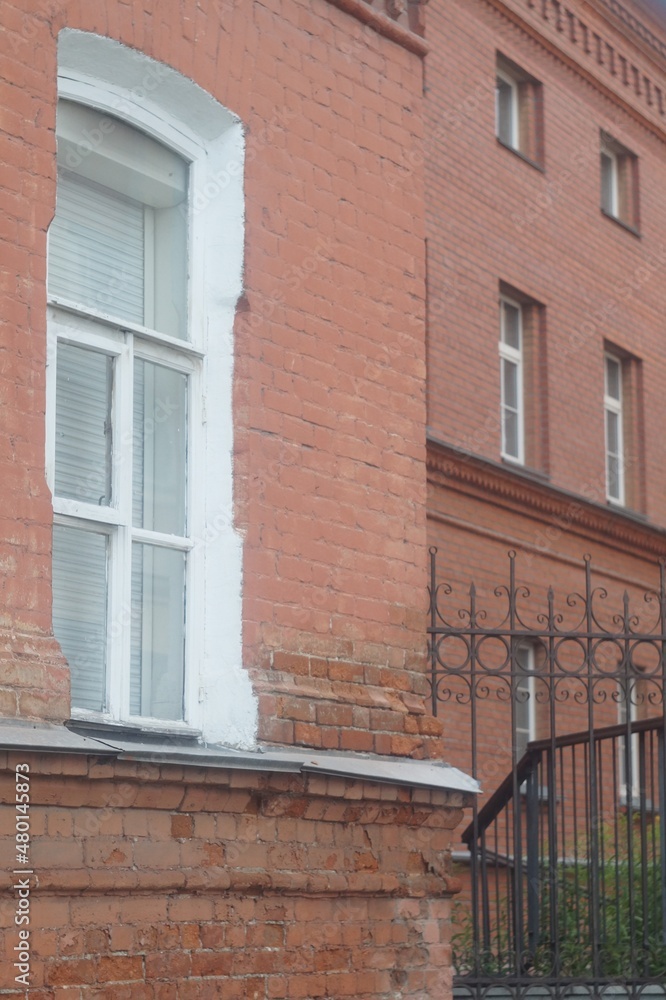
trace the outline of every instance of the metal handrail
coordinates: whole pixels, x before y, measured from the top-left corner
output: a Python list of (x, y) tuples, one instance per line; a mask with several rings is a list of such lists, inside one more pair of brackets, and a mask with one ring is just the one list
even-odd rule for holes
[[(526, 751), (515, 766), (518, 786), (522, 786), (537, 767), (543, 753), (548, 751), (590, 742), (590, 732), (585, 730), (551, 739), (546, 738), (528, 743)], [(461, 837), (462, 842), (469, 848), (472, 840), (481, 836), (500, 814), (513, 797), (515, 784), (513, 767), (478, 813), (475, 834), (475, 826), (472, 822), (466, 827)], [(656, 731), (664, 728), (664, 715), (650, 719), (637, 720), (630, 723), (604, 727), (594, 730), (592, 734), (595, 742), (631, 735), (649, 731)]]

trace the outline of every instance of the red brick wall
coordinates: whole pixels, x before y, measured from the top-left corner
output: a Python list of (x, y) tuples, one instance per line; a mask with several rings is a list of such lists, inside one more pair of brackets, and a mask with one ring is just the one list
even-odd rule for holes
[[(461, 815), (461, 795), (398, 788), (346, 780), (104, 761), (73, 756), (0, 754), (0, 781), (3, 803), (14, 802), (14, 764), (30, 762), (31, 875), (29, 903), (32, 996), (38, 1000), (218, 1000), (348, 996), (366, 1000), (397, 995), (418, 1000), (445, 996), (450, 983), (448, 934), (449, 896), (457, 887), (448, 874), (444, 850)], [(9, 997), (26, 995), (14, 982), (17, 892), (12, 888), (20, 876), (5, 878), (0, 916), (1, 991)], [(5, 860), (14, 856), (14, 808), (2, 806), (0, 848)]]
[[(314, 3), (105, 3), (52, 2), (24, 12), (11, 5), (3, 8), (2, 161), (3, 254), (2, 403), (6, 433), (0, 457), (2, 641), (0, 714), (64, 719), (68, 714), (67, 673), (50, 632), (50, 503), (44, 481), (45, 235), (54, 210), (56, 34), (64, 25), (107, 35), (177, 68), (241, 117), (247, 128), (245, 293), (236, 322), (235, 432), (236, 522), (245, 535), (243, 614), (246, 663), (262, 696), (262, 737), (280, 741), (423, 754), (429, 752), (418, 722), (404, 720), (421, 701), (409, 699), (421, 682), (425, 535), (424, 396), (424, 212), (421, 175), (402, 181), (398, 161), (404, 148), (420, 148), (423, 130), (421, 42), (412, 35), (411, 50), (400, 45), (400, 24), (384, 35), (327, 0)], [(361, 687), (367, 700), (356, 709)]]
[(246, 530), (244, 639), (261, 701), (261, 733), (267, 739), (335, 748), (424, 753), (422, 741), (405, 731), (405, 698), (418, 682), (423, 645), (421, 611), (424, 582), (424, 295), (422, 179), (399, 180), (397, 161), (403, 148), (419, 148), (422, 137), (421, 59), (323, 2), (299, 12), (299, 27), (284, 24), (283, 14), (255, 7), (258, 45), (267, 47), (269, 70), (254, 76), (255, 97), (249, 111), (249, 149), (252, 156), (253, 116), (266, 115), (276, 100), (287, 112), (284, 126), (248, 165), (247, 303), (238, 316), (236, 405), (239, 521)]
[[(564, 615), (560, 627), (575, 628), (583, 613), (582, 601), (567, 605), (568, 594), (585, 594), (585, 555), (591, 556), (592, 582), (598, 590), (593, 607), (607, 627), (613, 627), (612, 615), (622, 613), (624, 590), (628, 592), (633, 613), (641, 615), (644, 628), (655, 623), (658, 605), (644, 602), (644, 593), (659, 587), (660, 540), (639, 523), (624, 525), (620, 517), (593, 510), (574, 498), (550, 497), (543, 484), (522, 483), (506, 472), (503, 476), (481, 466), (440, 455), (431, 461), (429, 501), (431, 542), (437, 546), (438, 581), (451, 583), (453, 594), (441, 597), (441, 609), (450, 621), (458, 621), (458, 609), (469, 609), (469, 584), (475, 583), (477, 608), (486, 612), (485, 626), (501, 623), (507, 612), (506, 594), (495, 589), (509, 587), (509, 550), (516, 551), (516, 585), (520, 590), (518, 605), (524, 622), (538, 630), (538, 615), (548, 614), (548, 586), (553, 587), (556, 612)], [(493, 694), (477, 703), (478, 723), (479, 774), (486, 797), (511, 770), (511, 724), (507, 701)], [(468, 771), (471, 766), (470, 699), (460, 705), (451, 697), (437, 709), (444, 729), (444, 759)], [(576, 703), (571, 696), (571, 704), (557, 707), (558, 733), (584, 730), (588, 724), (587, 699)], [(615, 725), (618, 721), (618, 705), (609, 697), (603, 702), (598, 684), (595, 725)], [(644, 710), (651, 715), (663, 706), (660, 673), (651, 660), (653, 673), (645, 693), (653, 697)], [(549, 735), (546, 701), (537, 710), (537, 736)], [(559, 654), (564, 662), (575, 653), (572, 646), (563, 646)], [(447, 651), (450, 662), (462, 651), (449, 646)], [(485, 657), (496, 656), (499, 649), (486, 646)], [(653, 652), (647, 648), (637, 651), (637, 660)], [(539, 714), (545, 712), (539, 734)]]

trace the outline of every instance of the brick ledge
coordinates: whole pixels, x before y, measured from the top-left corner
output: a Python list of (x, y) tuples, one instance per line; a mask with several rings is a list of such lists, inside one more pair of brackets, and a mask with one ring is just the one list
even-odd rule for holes
[(423, 58), (429, 52), (429, 47), (423, 38), (398, 24), (386, 15), (375, 10), (364, 0), (327, 0), (327, 2), (356, 18), (356, 19), (369, 26), (378, 33), (388, 38), (397, 44)]

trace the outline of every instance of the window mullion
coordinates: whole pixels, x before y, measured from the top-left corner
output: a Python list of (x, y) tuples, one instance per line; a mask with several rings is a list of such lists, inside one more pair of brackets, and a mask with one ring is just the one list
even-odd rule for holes
[(126, 667), (130, 653), (131, 615), (131, 545), (132, 541), (131, 520), (132, 485), (132, 392), (133, 344), (131, 336), (127, 335), (126, 349), (117, 361), (113, 401), (113, 444), (112, 463), (115, 494), (118, 498), (119, 524), (111, 538), (109, 571), (109, 672), (108, 687), (110, 712), (114, 718), (126, 718), (129, 704), (129, 684)]
[[(205, 493), (199, 471), (205, 467), (202, 436), (205, 432), (205, 405), (202, 394), (201, 367), (189, 377), (188, 406), (187, 463), (186, 518), (186, 530), (190, 546), (186, 559), (185, 644), (185, 662), (202, 662), (204, 652), (201, 640), (204, 629), (204, 618), (202, 612), (205, 595), (203, 591), (201, 565), (203, 558), (202, 546), (193, 540), (203, 538), (203, 527), (206, 522)], [(184, 702), (185, 719), (195, 726), (201, 725), (200, 699), (201, 680), (191, 671), (185, 673)]]

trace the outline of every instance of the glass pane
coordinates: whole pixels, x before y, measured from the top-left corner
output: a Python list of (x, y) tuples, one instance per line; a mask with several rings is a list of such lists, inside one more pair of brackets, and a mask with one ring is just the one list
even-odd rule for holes
[(511, 85), (501, 78), (499, 76), (496, 81), (496, 102), (497, 134), (501, 141), (509, 145), (514, 145), (514, 110), (513, 89)]
[(619, 453), (619, 415), (611, 411), (607, 411), (607, 449), (611, 454), (616, 455)]
[(606, 358), (606, 394), (613, 399), (620, 400), (620, 374), (621, 370), (620, 365), (614, 358)]
[(620, 463), (617, 456), (610, 454), (607, 457), (608, 495), (611, 499), (621, 500), (620, 483)]
[(144, 293), (145, 239), (143, 206), (99, 185), (90, 183), (73, 174), (62, 171), (59, 175), (55, 217), (49, 233), (49, 292), (126, 320), (144, 324)]
[(176, 337), (187, 337), (187, 255), (189, 166), (179, 155), (138, 130), (113, 117), (68, 101), (58, 102), (57, 127), (59, 179), (55, 217), (49, 233), (49, 293), (65, 297), (125, 320), (141, 324)]
[(613, 158), (603, 151), (601, 154), (601, 178), (602, 200), (602, 207), (608, 214), (616, 214), (615, 183), (615, 162)]
[(132, 562), (131, 696), (130, 714), (169, 720), (182, 720), (184, 712), (183, 697), (184, 676), (185, 592), (185, 553), (144, 544), (134, 544)]
[(518, 414), (505, 408), (503, 410), (503, 437), (504, 439), (503, 450), (505, 454), (514, 458), (519, 458), (519, 431)]
[(517, 411), (519, 407), (519, 388), (518, 365), (506, 359), (502, 359), (503, 377), (503, 405)]
[(136, 527), (183, 536), (186, 532), (187, 438), (187, 376), (168, 368), (137, 359), (134, 372), (133, 499), (133, 522)]
[(53, 621), (54, 631), (71, 669), (72, 703), (75, 707), (99, 711), (105, 710), (106, 633), (107, 629), (107, 535), (56, 525), (53, 534)]
[(66, 344), (59, 344), (57, 357), (55, 471), (55, 492), (57, 496), (103, 505), (111, 504), (111, 409), (113, 360), (106, 355)]
[(534, 694), (530, 687), (529, 675), (533, 672), (533, 650), (527, 646), (521, 646), (516, 650), (517, 696), (514, 703), (515, 715), (517, 760), (525, 753), (528, 741), (534, 737), (532, 722), (534, 708), (532, 702)]
[(520, 308), (504, 301), (502, 305), (503, 311), (503, 317), (502, 338), (504, 343), (508, 346), (517, 350), (521, 350), (521, 312)]

